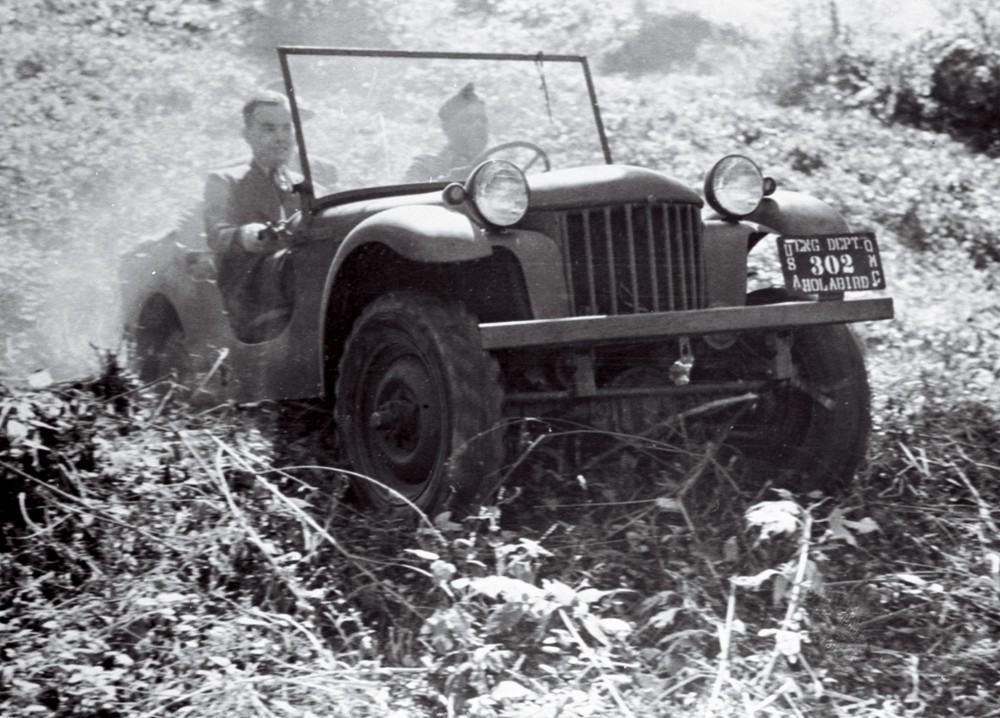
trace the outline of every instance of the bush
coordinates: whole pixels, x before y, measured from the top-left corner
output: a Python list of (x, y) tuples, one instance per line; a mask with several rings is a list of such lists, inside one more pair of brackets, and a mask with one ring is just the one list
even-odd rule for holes
[(765, 68), (758, 81), (760, 90), (780, 105), (833, 106), (856, 105), (854, 97), (871, 91), (871, 76), (876, 62), (868, 50), (857, 41), (850, 27), (841, 22), (838, 5), (835, 0), (819, 4), (813, 3), (795, 11), (791, 29), (777, 49), (773, 62)]
[(780, 49), (777, 61), (761, 75), (760, 90), (783, 105), (799, 105), (830, 111), (862, 107), (885, 122), (897, 122), (945, 133), (968, 143), (974, 150), (995, 156), (1000, 154), (1000, 126), (996, 121), (1000, 95), (1000, 9), (994, 6), (980, 13), (959, 4), (948, 24), (910, 40), (895, 40), (881, 48), (859, 42), (851, 28), (841, 23), (836, 0), (825, 3), (825, 18), (816, 9), (798, 14), (794, 28)]
[(948, 133), (969, 143), (972, 148), (995, 156), (1000, 154), (1000, 125), (996, 123), (997, 109), (1000, 105), (1000, 52), (993, 48), (1000, 35), (990, 41), (980, 40), (960, 34), (932, 34), (921, 39), (905, 50), (895, 77), (889, 77), (891, 84), (885, 88), (891, 99), (889, 119)]

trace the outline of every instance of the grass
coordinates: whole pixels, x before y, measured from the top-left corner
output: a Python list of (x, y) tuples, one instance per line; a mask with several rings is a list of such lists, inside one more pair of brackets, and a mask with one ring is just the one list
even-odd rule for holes
[[(585, 468), (571, 465), (572, 452), (541, 450), (524, 459), (497, 506), (465, 522), (425, 518), (417, 529), (379, 525), (342, 500), (343, 479), (324, 464), (315, 419), (287, 407), (197, 412), (144, 397), (113, 372), (99, 399), (85, 386), (4, 395), (4, 473), (7, 552), (0, 554), (0, 605), (6, 666), (0, 699), (9, 715), (357, 715), (760, 715), (990, 715), (995, 684), (1000, 558), (996, 552), (994, 415), (973, 406), (884, 418), (870, 465), (849, 492), (831, 496), (795, 496), (742, 487), (709, 447), (686, 454), (666, 442), (608, 452)], [(107, 389), (128, 392), (129, 403), (110, 401)]]

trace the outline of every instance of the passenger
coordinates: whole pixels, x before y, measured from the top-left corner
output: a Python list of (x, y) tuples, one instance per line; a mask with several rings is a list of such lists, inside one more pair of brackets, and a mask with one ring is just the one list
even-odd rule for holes
[(283, 328), (291, 314), (293, 269), (288, 245), (290, 233), (274, 230), (294, 225), (299, 215), (300, 201), (292, 187), (303, 178), (287, 168), (293, 146), (292, 118), (287, 100), (281, 93), (263, 91), (249, 98), (243, 107), (243, 136), (252, 153), (250, 163), (211, 172), (206, 180), (204, 216), (208, 245), (217, 255), (217, 283), (235, 333), (241, 341), (254, 342), (272, 338)]
[(447, 145), (437, 154), (417, 155), (406, 173), (406, 182), (444, 181), (464, 179), (472, 167), (473, 162), (486, 149), (489, 138), (488, 121), (483, 100), (477, 95), (473, 83), (469, 83), (443, 104), (438, 113), (442, 129), (447, 139)]

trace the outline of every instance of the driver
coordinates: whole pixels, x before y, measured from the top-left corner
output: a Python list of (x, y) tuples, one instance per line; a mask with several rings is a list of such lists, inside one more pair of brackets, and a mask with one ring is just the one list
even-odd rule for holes
[(488, 121), (483, 100), (476, 93), (474, 84), (470, 82), (441, 106), (438, 113), (442, 129), (447, 139), (447, 145), (437, 154), (425, 154), (416, 156), (406, 173), (406, 182), (420, 182), (464, 179), (476, 158), (486, 149), (489, 137)]
[(301, 207), (292, 186), (303, 178), (287, 168), (293, 146), (292, 121), (288, 102), (284, 95), (273, 91), (263, 91), (249, 98), (243, 106), (243, 137), (253, 154), (249, 164), (213, 171), (207, 178), (204, 193), (204, 217), (208, 244), (218, 257), (217, 281), (227, 313), (238, 338), (245, 342), (261, 341), (276, 335), (291, 315), (291, 259), (288, 247), (290, 233), (273, 230), (295, 220)]

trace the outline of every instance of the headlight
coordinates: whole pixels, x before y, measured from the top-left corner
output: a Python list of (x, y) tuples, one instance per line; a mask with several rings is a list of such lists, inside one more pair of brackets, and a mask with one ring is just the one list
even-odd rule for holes
[(752, 160), (740, 155), (729, 155), (718, 161), (709, 172), (705, 181), (705, 196), (710, 206), (723, 216), (736, 219), (749, 215), (758, 207), (764, 194), (764, 179), (759, 168)]
[(466, 193), (481, 216), (490, 224), (503, 227), (511, 226), (521, 220), (527, 211), (529, 200), (529, 191), (525, 176), (517, 166), (504, 160), (488, 160), (475, 169), (466, 186)]

